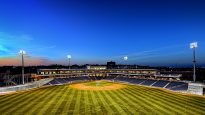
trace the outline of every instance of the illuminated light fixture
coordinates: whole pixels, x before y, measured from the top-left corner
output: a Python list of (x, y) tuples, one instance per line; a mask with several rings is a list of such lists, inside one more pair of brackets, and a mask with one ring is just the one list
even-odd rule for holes
[(20, 50), (19, 53), (21, 55), (25, 55), (27, 53), (23, 50)]
[(21, 55), (22, 61), (22, 84), (24, 84), (24, 56), (26, 53), (24, 50), (20, 50), (19, 53)]
[(69, 68), (70, 70), (70, 65), (71, 55), (67, 55), (67, 57), (69, 61)]
[[(125, 64), (128, 59), (128, 56), (124, 56), (123, 59), (125, 62)], [(126, 68), (128, 68), (128, 65), (126, 63)]]
[(196, 79), (196, 61), (195, 50), (198, 46), (197, 42), (192, 42), (194, 43), (190, 43), (190, 48), (193, 49), (193, 80), (195, 83)]
[(67, 58), (70, 59), (71, 59), (71, 55), (67, 55)]
[(122, 58), (126, 61), (128, 60), (128, 56), (126, 56)]
[(197, 48), (198, 46), (197, 42), (192, 42), (194, 43), (190, 43), (190, 48), (192, 49), (193, 48)]

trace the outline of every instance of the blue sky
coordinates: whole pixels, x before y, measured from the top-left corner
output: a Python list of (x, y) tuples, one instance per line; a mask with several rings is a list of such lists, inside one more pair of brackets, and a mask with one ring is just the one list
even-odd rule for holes
[[(72, 55), (72, 64), (98, 63), (103, 64), (107, 61), (112, 60), (122, 64), (158, 65), (171, 66), (178, 66), (191, 65), (192, 55), (192, 51), (189, 47), (189, 43), (192, 42), (197, 41), (199, 45), (197, 49), (197, 64), (201, 66), (205, 65), (205, 1), (193, 0), (120, 0), (0, 0), (0, 65), (19, 65), (19, 60), (18, 51), (23, 48), (27, 53), (26, 59), (28, 65), (51, 64), (53, 63), (64, 64), (68, 63), (66, 56), (68, 54)], [(128, 62), (123, 61), (123, 56), (128, 56)]]

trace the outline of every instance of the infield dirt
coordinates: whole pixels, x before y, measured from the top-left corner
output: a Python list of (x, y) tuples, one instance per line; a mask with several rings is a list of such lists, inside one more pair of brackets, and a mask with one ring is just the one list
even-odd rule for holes
[(81, 83), (76, 83), (78, 84), (73, 84), (69, 86), (72, 88), (73, 88), (81, 90), (114, 90), (124, 88), (127, 86), (123, 84), (117, 84), (115, 83), (108, 85), (98, 87), (100, 86), (89, 85), (91, 86)]

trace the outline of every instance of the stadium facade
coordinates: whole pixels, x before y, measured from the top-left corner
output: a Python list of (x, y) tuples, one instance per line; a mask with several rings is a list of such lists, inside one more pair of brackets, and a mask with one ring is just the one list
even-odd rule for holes
[(42, 77), (61, 77), (78, 76), (88, 76), (92, 77), (92, 76), (96, 77), (101, 76), (105, 77), (110, 76), (120, 76), (118, 75), (127, 76), (146, 76), (150, 77), (154, 76), (160, 72), (156, 69), (108, 69), (101, 67), (95, 67), (97, 68), (85, 69), (39, 69), (37, 73), (37, 76)]

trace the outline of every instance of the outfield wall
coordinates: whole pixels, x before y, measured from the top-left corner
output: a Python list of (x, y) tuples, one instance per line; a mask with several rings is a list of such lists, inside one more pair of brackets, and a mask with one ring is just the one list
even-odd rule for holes
[(0, 88), (0, 94), (2, 94), (6, 93), (19, 91), (26, 90), (34, 88), (36, 88), (40, 87), (49, 82), (54, 79), (52, 78), (49, 78), (45, 79), (41, 79), (41, 80), (26, 84), (22, 85), (13, 86), (5, 87)]

